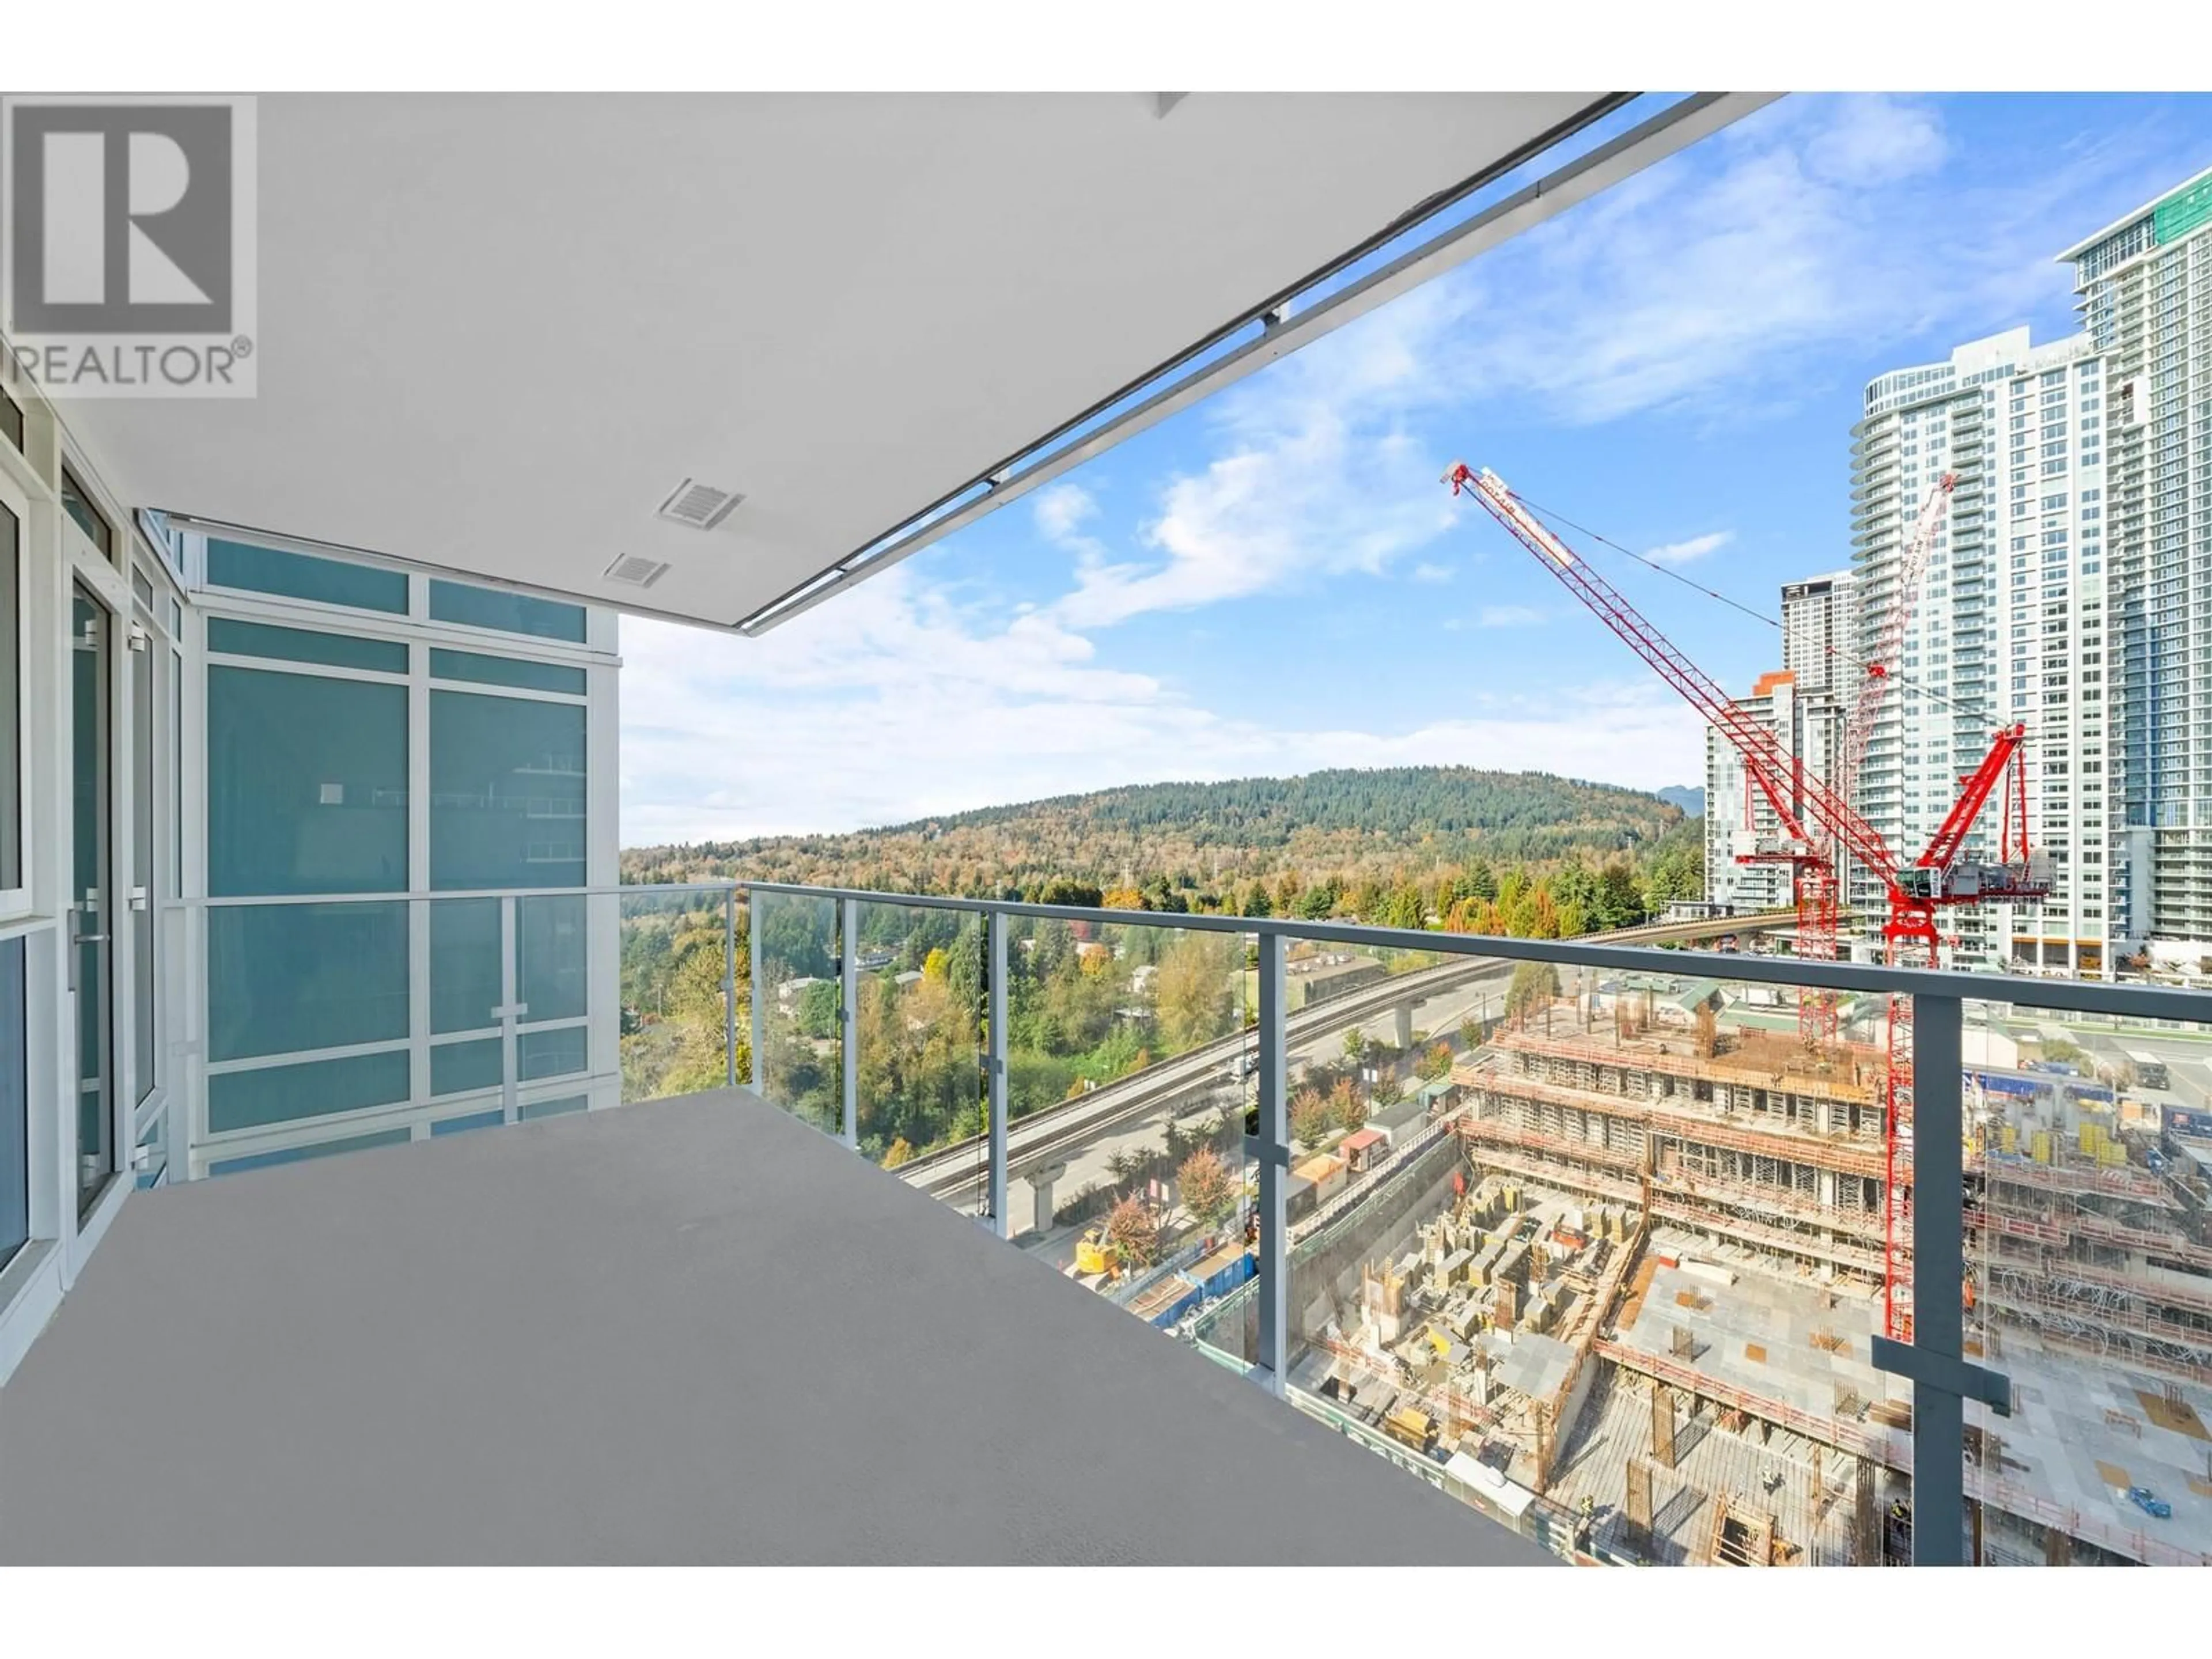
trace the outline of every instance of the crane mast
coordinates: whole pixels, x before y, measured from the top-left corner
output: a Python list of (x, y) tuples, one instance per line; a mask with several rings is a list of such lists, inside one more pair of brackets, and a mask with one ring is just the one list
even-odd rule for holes
[[(1905, 866), (1844, 793), (1864, 749), (1863, 728), (1854, 755), (1847, 726), (1845, 764), (1834, 785), (1795, 762), (1769, 726), (1754, 719), (1535, 516), (1496, 473), (1457, 463), (1443, 476), (1455, 495), (1469, 494), (1616, 635), (1677, 690), (1740, 755), (1748, 780), (1772, 808), (1780, 834), (1738, 854), (1740, 860), (1791, 863), (1801, 915), (1826, 920), (1825, 935), (1811, 944), (1834, 957), (1837, 874), (1843, 858), (1853, 859), (1884, 884), (1889, 907), (1883, 930), (1886, 961), (1897, 965), (1911, 953), (1936, 966), (1941, 937), (1934, 919), (1939, 908), (1990, 900), (2038, 901), (2050, 891), (2048, 869), (2029, 852), (2021, 753), (2026, 728), (2018, 723), (2001, 729), (1929, 844), (1911, 866)], [(1889, 1003), (1885, 1124), (1884, 1326), (1897, 1340), (1911, 1340), (1910, 1236), (1913, 1074), (1910, 997), (1893, 995)], [(1887, 654), (1870, 665), (1852, 719), (1868, 728), (1902, 636), (1910, 600), (1896, 595), (1881, 637)], [(1975, 820), (2001, 783), (2006, 785), (1998, 862), (1966, 861), (1964, 847)], [(1923, 507), (1905, 562), (1917, 576), (1954, 482), (1947, 476)], [(1809, 1042), (1824, 1045), (1835, 1036), (1833, 1000), (1808, 992), (1800, 996), (1800, 1030)]]

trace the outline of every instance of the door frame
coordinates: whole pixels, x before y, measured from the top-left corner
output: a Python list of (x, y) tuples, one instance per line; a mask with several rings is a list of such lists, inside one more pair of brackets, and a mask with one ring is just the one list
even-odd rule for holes
[[(83, 1206), (78, 1188), (75, 1125), (80, 1104), (77, 993), (64, 992), (70, 1045), (64, 1066), (64, 1170), (70, 1202), (64, 1205), (64, 1224), (76, 1216), (68, 1240), (66, 1278), (72, 1282), (107, 1230), (131, 1188), (130, 1152), (134, 1149), (128, 1091), (118, 1074), (123, 1050), (115, 997), (125, 959), (113, 928), (114, 893), (110, 891), (107, 964), (109, 1043), (107, 1120), (114, 1169), (95, 1200)], [(62, 644), (73, 651), (71, 610), (76, 585), (81, 584), (106, 608), (121, 640), (111, 642), (106, 666), (108, 798), (106, 811), (109, 885), (112, 890), (130, 824), (129, 693), (125, 659), (132, 600), (127, 568), (110, 562), (66, 520), (63, 532), (67, 554), (63, 585)], [(75, 893), (73, 836), (59, 862), (64, 915), (57, 944), (63, 951), (72, 951), (65, 916)], [(63, 773), (73, 789), (74, 703), (64, 712)], [(65, 658), (63, 667), (67, 695), (74, 696), (74, 676)]]

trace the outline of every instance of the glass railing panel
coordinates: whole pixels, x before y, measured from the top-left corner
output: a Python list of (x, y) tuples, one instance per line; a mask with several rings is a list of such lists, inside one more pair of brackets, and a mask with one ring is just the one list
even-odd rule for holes
[(1008, 1232), (1016, 1243), (1151, 1325), (1190, 1337), (1205, 1323), (1216, 1352), (1241, 1364), (1252, 1350), (1247, 1333), (1254, 1167), (1246, 1155), (1243, 1122), (1250, 1094), (1248, 1023), (1250, 940), (1240, 933), (1184, 930), (1148, 924), (1088, 924), (1018, 918), (1010, 922), (1008, 990)]
[[(625, 1103), (722, 1088), (731, 1074), (724, 988), (728, 930), (723, 893), (711, 889), (626, 889), (618, 897), (621, 1097)], [(749, 1051), (740, 1050), (735, 1074), (740, 1083), (748, 1076)], [(737, 1040), (749, 1050), (749, 1028), (740, 1011)]]
[(988, 1142), (981, 1048), (985, 976), (982, 917), (976, 912), (880, 903), (856, 906), (856, 1145), (863, 1155), (887, 1169), (929, 1169), (922, 1188), (968, 1214), (985, 1213), (988, 1199)]
[(1881, 1559), (1881, 1516), (1910, 1467), (1909, 1384), (1874, 1368), (1871, 1337), (1883, 1328), (1885, 1035), (1881, 1006), (1844, 1000), (1834, 1035), (1808, 1045), (1796, 990), (1712, 976), (1710, 957), (1674, 970), (1626, 974), (1544, 963), (1421, 954), (1336, 1010), (1295, 1015), (1287, 1385), (1292, 1403), (1462, 1502), (1575, 1560), (1651, 1565), (1735, 1560), (1834, 1565)]
[(754, 956), (759, 965), (757, 981), (750, 988), (759, 1012), (753, 1018), (762, 1033), (761, 1092), (766, 1100), (833, 1135), (842, 1133), (843, 1115), (840, 995), (840, 920), (838, 902), (825, 897), (757, 891), (750, 895)]
[(1963, 1306), (1966, 1357), (2009, 1382), (2010, 1416), (1970, 1401), (1966, 1418), (1968, 1559), (1986, 1565), (2205, 1565), (2212, 1562), (2212, 1026), (2100, 1015), (2063, 1014), (1991, 1000), (1965, 1005), (1963, 1117), (1967, 1217)]

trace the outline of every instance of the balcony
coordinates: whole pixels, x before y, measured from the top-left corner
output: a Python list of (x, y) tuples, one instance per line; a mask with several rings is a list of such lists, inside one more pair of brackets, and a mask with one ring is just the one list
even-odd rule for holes
[[(289, 1166), (138, 1194), (0, 1399), (0, 1559), (157, 1561), (1377, 1562), (2055, 1559), (2200, 1562), (2212, 1551), (2212, 1511), (2131, 1389), (2212, 1416), (2212, 1248), (2154, 1134), (2039, 1132), (2059, 1088), (2017, 1066), (2016, 1047), (2058, 1021), (2090, 1052), (2203, 1017), (2202, 999), (2160, 990), (1657, 949), (1715, 933), (1786, 939), (1795, 913), (1656, 927), (1598, 941), (1513, 940), (1308, 921), (1059, 908), (757, 884), (482, 896), (457, 902), (581, 907), (590, 981), (625, 964), (621, 1095), (700, 1091), (535, 1121), (518, 1058), (519, 983), (546, 971), (542, 943), (510, 921), (484, 973), (499, 1063), (479, 1099), (439, 1095), (291, 1120)], [(1898, 993), (1914, 1000), (1916, 1205), (1885, 1206), (1884, 1022)], [(2131, 1415), (2126, 1467), (2174, 1507), (2154, 1528), (2079, 1474), (2076, 1442), (2117, 1467)], [(1048, 1039), (1034, 1021), (1054, 987), (1085, 989), (1097, 1031)], [(635, 970), (661, 933), (697, 951), (661, 984)], [(173, 1147), (173, 1169), (250, 1165), (236, 1146)], [(1814, 1052), (1796, 1035), (1806, 1006), (1832, 1001), (1837, 1036)], [(1992, 1075), (2039, 1094), (2015, 1115)], [(157, 1374), (164, 1409), (134, 1409)]]
[[(0, 1398), (0, 1561), (278, 1564), (597, 1563), (1530, 1563), (1546, 1555), (1063, 1280), (744, 1091), (728, 1091), (147, 1193), (130, 1205), (80, 1285)], [(157, 1376), (162, 1409), (142, 1408)]]

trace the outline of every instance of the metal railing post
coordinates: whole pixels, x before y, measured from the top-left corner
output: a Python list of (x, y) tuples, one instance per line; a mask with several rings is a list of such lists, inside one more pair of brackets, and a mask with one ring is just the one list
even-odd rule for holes
[[(1963, 1362), (1962, 1287), (1964, 1267), (1961, 1073), (1963, 1006), (1957, 998), (1916, 997), (1913, 1035), (1912, 1345), (1929, 1357)], [(1963, 1399), (1959, 1392), (1923, 1377), (1913, 1389), (1914, 1565), (1962, 1565), (1965, 1551)]]
[(1007, 1073), (1008, 929), (1006, 914), (995, 908), (988, 912), (988, 1212), (995, 1233), (1002, 1239), (1013, 1236), (1007, 1206), (1008, 1078)]
[(501, 1112), (503, 1121), (510, 1126), (519, 1121), (519, 1049), (518, 1021), (527, 1009), (518, 1002), (517, 954), (519, 936), (517, 899), (511, 894), (501, 898), (501, 1006), (493, 1011), (500, 1021), (501, 1052)]
[(1965, 1273), (1963, 1210), (1962, 1005), (1960, 997), (1919, 994), (1913, 998), (1911, 1231), (1912, 1264), (1911, 1342), (1905, 1345), (1878, 1334), (1871, 1341), (1875, 1365), (1912, 1381), (1912, 1560), (1914, 1566), (1966, 1565), (1964, 1402), (1972, 1397), (2008, 1416), (2011, 1389), (2008, 1378), (1965, 1359), (1962, 1295)]
[(765, 1091), (765, 1012), (763, 993), (763, 945), (757, 895), (749, 890), (747, 899), (750, 967), (750, 1030), (751, 1050), (750, 1071), (750, 1085), (757, 1094)]
[(848, 1147), (857, 1147), (858, 1012), (858, 900), (847, 898), (841, 901), (840, 968), (841, 1067), (842, 1087), (842, 1140)]
[(736, 1060), (736, 902), (735, 888), (731, 888), (724, 892), (725, 928), (725, 970), (722, 985), (726, 1007), (726, 1086), (734, 1086), (738, 1081)]
[(1287, 1337), (1288, 1232), (1285, 1199), (1290, 1156), (1287, 1114), (1288, 1056), (1286, 1035), (1287, 999), (1284, 940), (1281, 934), (1267, 930), (1258, 936), (1258, 1135), (1254, 1152), (1259, 1161), (1258, 1348), (1253, 1377), (1279, 1395), (1285, 1388), (1288, 1358)]

